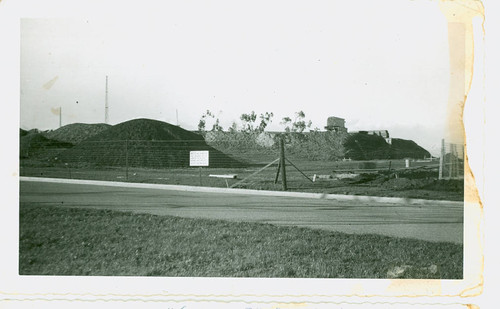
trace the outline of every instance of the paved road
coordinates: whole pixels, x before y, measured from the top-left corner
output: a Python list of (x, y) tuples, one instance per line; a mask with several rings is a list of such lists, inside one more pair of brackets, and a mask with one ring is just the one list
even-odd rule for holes
[(321, 199), (234, 194), (189, 192), (168, 190), (73, 184), (20, 181), (20, 207), (30, 207), (43, 205), (57, 207), (74, 207), (107, 209), (196, 218), (209, 218), (242, 221), (262, 222), (282, 225), (308, 227), (350, 233), (370, 233), (427, 240), (463, 243), (463, 207), (453, 203), (446, 203), (419, 205), (410, 205), (406, 203), (395, 204), (357, 201), (344, 201)]

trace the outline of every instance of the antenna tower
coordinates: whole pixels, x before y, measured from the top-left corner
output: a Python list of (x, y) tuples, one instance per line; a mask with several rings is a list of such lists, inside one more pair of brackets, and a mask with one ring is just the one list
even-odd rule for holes
[(109, 111), (108, 100), (108, 76), (106, 76), (106, 80), (105, 95), (105, 123), (108, 124), (109, 120), (109, 114), (108, 109)]

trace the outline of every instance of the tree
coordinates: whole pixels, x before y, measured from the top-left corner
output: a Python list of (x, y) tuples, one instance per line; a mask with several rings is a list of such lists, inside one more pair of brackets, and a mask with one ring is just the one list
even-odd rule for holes
[(206, 122), (203, 116), (202, 117), (199, 121), (198, 126), (198, 130), (199, 132), (203, 132), (207, 130), (205, 130)]
[(300, 111), (295, 113), (295, 117), (293, 121), (293, 123), (291, 117), (284, 117), (280, 123), (280, 124), (285, 126), (285, 132), (290, 133), (288, 132), (293, 132), (302, 133), (306, 128), (310, 128), (312, 124), (310, 120), (306, 122), (305, 117), (305, 113), (302, 111)]
[(264, 114), (260, 114), (259, 118), (261, 119), (258, 129), (259, 132), (263, 132), (270, 122), (272, 122), (272, 117), (275, 115), (271, 112), (265, 112)]
[(302, 111), (300, 111), (295, 113), (295, 117), (294, 121), (292, 125), (292, 131), (295, 132), (302, 133), (306, 128), (310, 128), (312, 124), (312, 121), (309, 120), (306, 124), (305, 117), (305, 113)]
[(213, 126), (212, 127), (212, 131), (223, 131), (222, 125), (221, 127), (219, 123), (219, 118), (216, 118), (216, 120)]
[(272, 117), (275, 115), (271, 112), (266, 112), (259, 115), (260, 122), (256, 127), (257, 114), (253, 111), (247, 114), (243, 114), (239, 117), (242, 122), (242, 126), (241, 131), (248, 133), (259, 133), (264, 131), (268, 124), (272, 122)]
[(237, 123), (233, 121), (231, 125), (228, 129), (228, 131), (232, 133), (237, 132)]
[(289, 117), (283, 117), (281, 122), (280, 123), (280, 124), (285, 126), (285, 132), (289, 133), (290, 131), (291, 133), (291, 126), (290, 126), (292, 122), (292, 119)]
[(206, 132), (207, 126), (207, 121), (213, 122), (211, 129), (211, 131), (222, 131), (223, 129), (220, 125), (219, 118), (215, 116), (216, 115), (209, 110), (207, 110), (201, 117), (198, 124), (198, 131), (202, 132)]
[(251, 113), (247, 114), (242, 114), (240, 117), (241, 122), (242, 120), (242, 127), (241, 131), (249, 133), (254, 132), (255, 124), (255, 122), (257, 118), (257, 116), (253, 110)]

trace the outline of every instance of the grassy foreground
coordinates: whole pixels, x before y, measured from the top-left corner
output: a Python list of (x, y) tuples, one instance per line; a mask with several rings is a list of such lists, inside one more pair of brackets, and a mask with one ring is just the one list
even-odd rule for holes
[(279, 227), (268, 224), (227, 222), (220, 220), (192, 219), (102, 210), (50, 207), (20, 207), (19, 274), (24, 275), (97, 275), (231, 277), (365, 278), (427, 278), (462, 279), (463, 257), (463, 245), (393, 238), (375, 235), (351, 235), (333, 232), (293, 227)]

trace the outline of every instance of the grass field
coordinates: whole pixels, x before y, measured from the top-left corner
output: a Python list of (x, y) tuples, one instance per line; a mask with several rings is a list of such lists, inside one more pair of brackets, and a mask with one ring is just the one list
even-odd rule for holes
[(394, 238), (375, 235), (353, 235), (294, 227), (281, 227), (265, 224), (199, 219), (189, 219), (167, 216), (160, 216), (113, 211), (41, 206), (20, 206), (19, 271), (20, 275), (85, 275), (154, 276), (245, 277), (326, 278), (425, 278), (462, 279), (463, 259), (463, 245)]

